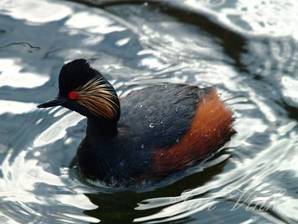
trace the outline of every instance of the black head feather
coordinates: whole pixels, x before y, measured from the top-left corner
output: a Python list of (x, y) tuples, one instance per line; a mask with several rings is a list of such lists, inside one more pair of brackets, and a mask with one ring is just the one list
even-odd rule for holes
[(63, 97), (66, 97), (69, 92), (72, 91), (85, 84), (90, 80), (96, 77), (97, 76), (101, 78), (102, 78), (102, 75), (96, 70), (91, 67), (87, 60), (83, 59), (76, 59), (64, 65), (61, 70), (59, 76), (59, 95)]
[[(87, 60), (83, 59), (77, 59), (64, 65), (61, 70), (59, 76), (59, 93), (56, 99), (37, 106), (41, 108), (57, 106), (60, 105), (75, 111), (89, 118), (93, 117), (111, 121), (118, 121), (120, 114), (120, 103), (116, 92), (112, 85), (96, 70), (90, 66)], [(71, 97), (71, 93), (77, 94), (75, 98)]]

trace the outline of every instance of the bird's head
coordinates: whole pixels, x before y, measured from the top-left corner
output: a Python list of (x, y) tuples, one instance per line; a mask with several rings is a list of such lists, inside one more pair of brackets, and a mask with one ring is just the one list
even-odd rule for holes
[(120, 105), (118, 97), (114, 88), (98, 71), (91, 67), (85, 59), (78, 59), (65, 64), (61, 69), (59, 77), (59, 91), (58, 96), (54, 100), (38, 105), (39, 108), (42, 108), (58, 106), (62, 106), (79, 113), (87, 117), (97, 117), (105, 120), (118, 121), (120, 114)]

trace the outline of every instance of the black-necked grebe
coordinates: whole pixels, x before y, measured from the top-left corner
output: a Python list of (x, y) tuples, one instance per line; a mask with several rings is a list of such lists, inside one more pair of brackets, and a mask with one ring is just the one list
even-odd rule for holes
[(88, 179), (102, 181), (107, 184), (128, 185), (137, 183), (143, 180), (157, 180), (170, 174), (184, 169), (207, 157), (211, 153), (218, 149), (228, 140), (234, 132), (232, 126), (232, 113), (219, 98), (214, 88), (200, 88), (183, 84), (173, 84), (167, 83), (155, 84), (140, 90), (133, 91), (121, 100), (121, 106), (116, 92), (110, 83), (84, 59), (78, 59), (64, 65), (60, 71), (59, 82), (59, 94), (55, 100), (39, 105), (40, 108), (62, 106), (79, 113), (87, 117), (87, 126), (86, 135), (77, 152), (77, 161), (80, 173)]

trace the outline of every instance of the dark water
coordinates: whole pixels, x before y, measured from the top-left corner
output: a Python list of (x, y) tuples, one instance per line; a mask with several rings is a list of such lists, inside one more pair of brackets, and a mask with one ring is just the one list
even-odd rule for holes
[[(152, 2), (144, 4), (138, 1), (88, 1), (89, 6), (66, 1), (2, 0), (0, 6), (0, 206), (0, 223), (121, 223), (298, 223), (298, 146), (297, 142), (298, 94), (297, 62), (298, 58), (297, 1), (260, 0), (196, 0)], [(56, 95), (58, 73), (63, 62), (80, 57), (92, 59), (93, 64), (113, 82), (120, 94), (125, 94), (131, 89), (148, 83), (164, 81), (194, 84), (206, 86), (215, 85), (222, 97), (234, 112), (237, 133), (224, 149), (203, 165), (193, 169), (189, 175), (172, 184), (144, 192), (111, 192), (107, 189), (96, 188), (83, 184), (75, 178), (68, 167), (84, 134), (85, 122), (81, 116), (61, 108), (46, 110), (37, 110), (35, 105)]]

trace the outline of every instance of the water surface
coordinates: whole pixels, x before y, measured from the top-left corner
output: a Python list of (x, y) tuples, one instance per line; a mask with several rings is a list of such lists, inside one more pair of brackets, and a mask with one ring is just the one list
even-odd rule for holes
[[(297, 91), (298, 85), (297, 73), (298, 47), (297, 41), (298, 3), (293, 0), (255, 0), (251, 1), (237, 0), (196, 0), (151, 2), (131, 1), (85, 1), (86, 5), (68, 1), (3, 0), (0, 6), (0, 207), (0, 223), (176, 223), (298, 223), (298, 173), (297, 169), (298, 157), (297, 135), (298, 103)], [(155, 187), (144, 192), (128, 191), (116, 192), (103, 188), (96, 188), (82, 183), (74, 177), (69, 165), (84, 134), (85, 120), (79, 115), (62, 108), (55, 108), (48, 110), (37, 110), (36, 105), (56, 95), (59, 70), (65, 61), (81, 57), (90, 59), (93, 65), (111, 80), (120, 95), (124, 95), (131, 90), (151, 83), (164, 81), (204, 86), (216, 86), (222, 98), (233, 111), (235, 119), (234, 126), (237, 133), (223, 149), (202, 165), (187, 172), (182, 179), (162, 187)]]

